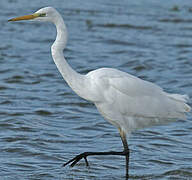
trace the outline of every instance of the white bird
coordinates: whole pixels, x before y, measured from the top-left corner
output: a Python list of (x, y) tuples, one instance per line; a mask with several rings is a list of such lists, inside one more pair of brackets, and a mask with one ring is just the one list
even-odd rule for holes
[(75, 93), (85, 99), (94, 103), (101, 115), (109, 122), (118, 128), (124, 148), (123, 152), (108, 151), (110, 152), (86, 152), (79, 155), (64, 164), (64, 166), (70, 163), (73, 167), (80, 159), (84, 158), (87, 166), (88, 165), (87, 156), (96, 155), (121, 155), (126, 157), (126, 180), (129, 176), (128, 172), (129, 162), (129, 150), (126, 138), (126, 134), (130, 133), (134, 130), (155, 125), (170, 122), (179, 119), (184, 119), (186, 115), (185, 114), (191, 110), (190, 106), (186, 104), (188, 97), (187, 95), (172, 94), (167, 93), (160, 87), (150, 82), (141, 79), (122, 71), (111, 68), (102, 68), (92, 71), (85, 75), (80, 74), (72, 69), (64, 58), (63, 51), (66, 45), (67, 39), (67, 30), (62, 16), (52, 7), (44, 7), (33, 14), (10, 19), (9, 21), (31, 20), (30, 19), (41, 21), (49, 21), (56, 25), (57, 34), (56, 39), (51, 48), (52, 57), (58, 69), (65, 80)]

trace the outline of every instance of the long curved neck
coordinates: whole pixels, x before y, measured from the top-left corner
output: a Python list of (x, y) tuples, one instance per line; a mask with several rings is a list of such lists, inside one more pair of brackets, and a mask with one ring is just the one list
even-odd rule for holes
[(61, 16), (58, 13), (58, 17), (55, 19), (54, 24), (56, 25), (57, 33), (56, 39), (51, 48), (52, 56), (55, 63), (57, 67), (61, 74), (68, 84), (75, 92), (81, 96), (79, 92), (83, 91), (80, 89), (83, 88), (84, 78), (85, 78), (84, 75), (82, 75), (73, 70), (64, 58), (63, 51), (66, 45), (67, 39), (67, 30), (63, 20)]

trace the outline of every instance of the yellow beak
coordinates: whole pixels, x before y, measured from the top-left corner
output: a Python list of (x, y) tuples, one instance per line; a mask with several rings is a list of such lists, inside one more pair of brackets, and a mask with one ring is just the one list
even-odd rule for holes
[(10, 19), (7, 21), (15, 21), (28, 20), (34, 19), (40, 16), (40, 14), (36, 13), (34, 13), (34, 14), (22, 16)]

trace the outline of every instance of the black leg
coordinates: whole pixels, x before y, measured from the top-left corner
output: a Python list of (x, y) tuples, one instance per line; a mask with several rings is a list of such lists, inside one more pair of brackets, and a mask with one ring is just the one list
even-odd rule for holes
[(128, 180), (129, 176), (128, 169), (129, 171), (129, 150), (127, 142), (125, 133), (120, 129), (121, 130), (119, 130), (122, 142), (124, 147), (124, 151), (120, 152), (113, 151), (105, 152), (85, 152), (80, 154), (76, 156), (75, 157), (64, 164), (62, 165), (65, 166), (71, 163), (71, 167), (75, 166), (77, 162), (78, 162), (82, 159), (84, 159), (87, 167), (88, 165), (89, 167), (89, 164), (87, 160), (88, 155), (89, 156), (100, 155), (116, 155), (125, 156), (126, 158), (126, 180)]
[(128, 146), (128, 144), (126, 138), (126, 134), (120, 129), (119, 128), (120, 135), (124, 148), (124, 150), (126, 158), (126, 180), (128, 180), (129, 176), (129, 158), (130, 152)]

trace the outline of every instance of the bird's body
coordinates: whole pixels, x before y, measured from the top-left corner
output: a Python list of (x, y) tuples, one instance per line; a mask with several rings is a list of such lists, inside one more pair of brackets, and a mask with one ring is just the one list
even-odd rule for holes
[[(49, 21), (55, 24), (57, 31), (57, 37), (51, 48), (52, 56), (55, 63), (58, 69), (70, 87), (81, 97), (94, 103), (98, 110), (105, 119), (117, 127), (120, 133), (124, 148), (124, 152), (110, 152), (114, 155), (125, 155), (127, 163), (126, 164), (127, 173), (126, 177), (128, 177), (128, 171), (129, 151), (125, 134), (139, 128), (147, 127), (152, 125), (166, 123), (177, 119), (181, 119), (185, 118), (185, 113), (190, 111), (190, 107), (186, 104), (187, 100), (187, 95), (171, 94), (167, 93), (157, 85), (116, 69), (110, 68), (103, 68), (92, 71), (85, 75), (81, 75), (72, 69), (64, 58), (63, 53), (67, 40), (67, 31), (62, 17), (54, 8), (48, 7), (46, 8), (42, 8), (32, 15), (12, 19), (9, 21), (14, 21), (28, 19), (40, 20), (45, 21)], [(89, 153), (91, 152), (70, 160), (67, 164), (74, 161), (73, 165), (83, 157), (87, 162), (86, 157), (89, 155), (98, 155), (98, 153)], [(107, 155), (107, 153), (102, 153), (99, 155)]]
[[(181, 118), (185, 118), (185, 112), (189, 112), (190, 108), (186, 103), (187, 96), (183, 95), (173, 94), (169, 94), (165, 92), (158, 86), (154, 84), (136, 77), (124, 72), (120, 71), (116, 69), (108, 68), (102, 68), (91, 72), (86, 75), (87, 81), (88, 86), (86, 88), (89, 93), (86, 99), (93, 101), (99, 111), (103, 116), (107, 120), (117, 127), (122, 129), (124, 132), (129, 133), (134, 130), (140, 128), (147, 127), (152, 125), (165, 123), (171, 121)], [(89, 96), (94, 98), (89, 99)]]

